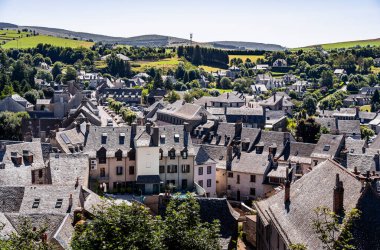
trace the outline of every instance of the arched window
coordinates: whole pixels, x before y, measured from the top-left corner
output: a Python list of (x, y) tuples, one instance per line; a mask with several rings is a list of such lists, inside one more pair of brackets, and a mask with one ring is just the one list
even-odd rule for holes
[(115, 152), (115, 156), (117, 159), (117, 161), (122, 161), (122, 159), (123, 155), (122, 150), (119, 149), (119, 150)]
[(104, 147), (100, 148), (97, 152), (97, 157), (99, 161), (99, 164), (106, 164), (106, 154), (107, 150)]

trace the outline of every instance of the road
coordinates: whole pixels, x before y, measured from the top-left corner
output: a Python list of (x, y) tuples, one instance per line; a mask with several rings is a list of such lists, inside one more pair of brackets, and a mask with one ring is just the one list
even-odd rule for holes
[(98, 106), (99, 114), (99, 115), (101, 119), (101, 125), (102, 127), (107, 126), (107, 121), (110, 117), (113, 121), (113, 125), (114, 127), (118, 127), (118, 125), (110, 115), (104, 110), (104, 106)]

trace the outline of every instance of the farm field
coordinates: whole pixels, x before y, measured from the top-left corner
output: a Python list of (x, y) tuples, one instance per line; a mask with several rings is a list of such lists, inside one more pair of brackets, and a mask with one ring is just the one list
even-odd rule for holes
[(143, 72), (147, 69), (151, 68), (152, 67), (159, 69), (163, 69), (164, 73), (165, 72), (169, 69), (175, 70), (181, 60), (179, 58), (175, 57), (173, 58), (160, 60), (158, 61), (135, 61), (131, 63), (132, 69), (137, 72)]
[(26, 32), (20, 31), (20, 33), (18, 33), (18, 30), (0, 30), (0, 45), (7, 42), (12, 41), (14, 39), (18, 39), (24, 37), (25, 37), (30, 34), (31, 34), (30, 32)]
[(68, 39), (56, 37), (41, 35), (37, 35), (39, 36), (23, 37), (19, 39), (10, 41), (3, 45), (2, 44), (2, 48), (7, 48), (5, 49), (14, 48), (31, 48), (35, 47), (39, 44), (41, 43), (46, 44), (50, 44), (55, 46), (68, 47), (74, 48), (81, 47), (90, 47), (95, 43), (91, 42)]
[(243, 63), (248, 57), (252, 62), (256, 63), (256, 61), (260, 58), (264, 58), (264, 56), (262, 55), (229, 55), (229, 60), (232, 61), (230, 60), (234, 58), (238, 58), (242, 59)]
[(347, 48), (359, 46), (364, 47), (369, 45), (372, 46), (380, 46), (380, 38), (378, 39), (361, 40), (355, 41), (350, 41), (334, 43), (323, 44), (310, 46), (304, 47), (301, 49), (312, 49), (313, 47), (322, 46), (323, 49), (327, 50), (343, 48)]
[(214, 67), (209, 66), (201, 65), (198, 67), (201, 68), (205, 71), (208, 72), (216, 72), (220, 70), (225, 70), (220, 68)]

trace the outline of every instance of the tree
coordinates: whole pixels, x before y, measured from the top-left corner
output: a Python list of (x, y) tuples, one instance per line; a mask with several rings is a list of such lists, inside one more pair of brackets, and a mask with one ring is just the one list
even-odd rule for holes
[(316, 123), (314, 119), (313, 118), (309, 118), (305, 120), (305, 119), (300, 120), (298, 124), (296, 130), (296, 136), (303, 139), (303, 142), (312, 143), (316, 143), (318, 134), (320, 133), (320, 124)]
[(191, 194), (187, 194), (185, 199), (174, 196), (169, 203), (166, 209), (166, 213), (164, 222), (165, 226), (164, 235), (164, 240), (165, 244), (169, 250), (174, 250), (178, 249), (187, 250), (209, 250), (220, 249), (219, 242), (219, 236), (220, 226), (218, 220), (211, 223), (202, 222), (200, 216), (200, 206), (196, 199)]
[(230, 89), (232, 88), (232, 84), (230, 79), (226, 77), (223, 77), (220, 81), (220, 87), (223, 89)]
[[(47, 222), (40, 227), (33, 227), (31, 220), (25, 217), (21, 217), (19, 225), (18, 223), (18, 228), (17, 233), (13, 233), (9, 235), (5, 241), (0, 238), (0, 249), (15, 250), (30, 250), (34, 249), (43, 250), (51, 250), (56, 249), (53, 244), (49, 243), (47, 240), (47, 232), (48, 226)], [(0, 223), (0, 231), (3, 229)]]
[(61, 74), (62, 74), (62, 64), (59, 62), (55, 62), (51, 71), (52, 75), (53, 75), (53, 79), (56, 79), (57, 76)]
[(368, 141), (370, 137), (374, 136), (375, 134), (375, 132), (371, 129), (365, 126), (361, 126), (360, 129), (361, 133), (361, 137), (362, 139), (366, 139)]
[(53, 79), (53, 77), (51, 73), (47, 71), (43, 70), (39, 70), (36, 75), (37, 80), (38, 79), (42, 79), (48, 82), (51, 82)]
[(123, 202), (119, 204), (112, 203), (110, 204), (103, 204), (95, 208), (94, 216), (90, 223), (76, 225), (75, 230), (71, 244), (72, 250), (113, 249), (165, 249), (162, 239), (163, 231), (162, 221), (160, 217), (154, 217), (149, 213), (148, 209), (141, 205), (133, 202), (131, 206)]
[(333, 87), (334, 78), (333, 80), (333, 78), (334, 76), (331, 70), (326, 70), (321, 73), (321, 86), (327, 87), (329, 89)]
[(21, 129), (21, 123), (23, 118), (29, 118), (29, 116), (27, 112), (20, 112), (16, 113), (5, 111), (7, 112), (0, 112), (0, 139), (3, 140), (21, 140), (22, 136)]
[(70, 66), (66, 68), (66, 72), (63, 78), (63, 82), (65, 82), (65, 83), (72, 80), (76, 80), (77, 76), (77, 71), (72, 67)]
[(33, 89), (32, 89), (28, 91), (24, 94), (24, 98), (31, 103), (35, 105), (38, 98), (39, 100), (40, 96), (37, 90)]
[(170, 91), (165, 99), (169, 102), (172, 103), (173, 103), (178, 100), (180, 99), (180, 97), (178, 93), (174, 91)]
[(196, 45), (193, 51), (192, 59), (192, 63), (197, 66), (202, 65), (203, 61), (201, 49), (199, 45)]
[(380, 99), (380, 94), (378, 90), (376, 89), (373, 96), (371, 100), (371, 112), (375, 112), (379, 109)]
[(307, 96), (303, 101), (303, 108), (308, 112), (306, 113), (310, 116), (314, 115), (317, 109), (317, 100), (311, 96)]
[(356, 249), (351, 243), (352, 239), (353, 241), (353, 236), (351, 232), (354, 220), (358, 219), (360, 216), (360, 212), (358, 209), (354, 209), (342, 215), (339, 215), (333, 212), (327, 207), (319, 207), (315, 210), (316, 218), (312, 222), (313, 228), (316, 233), (323, 244), (325, 249), (331, 250), (340, 249)]
[(134, 122), (137, 117), (136, 113), (134, 112), (129, 108), (122, 108), (120, 112), (122, 116), (124, 121), (129, 125), (130, 125)]
[(161, 90), (164, 86), (164, 84), (161, 73), (159, 72), (161, 71), (157, 71), (154, 77), (153, 82), (153, 89), (158, 89), (159, 87)]

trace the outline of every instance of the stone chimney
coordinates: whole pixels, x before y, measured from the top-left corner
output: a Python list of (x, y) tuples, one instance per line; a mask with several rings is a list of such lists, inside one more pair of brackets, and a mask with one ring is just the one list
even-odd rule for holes
[(41, 142), (46, 142), (46, 131), (40, 131), (40, 134)]
[(274, 99), (274, 102), (276, 102), (276, 93), (275, 91), (273, 95)]
[(227, 108), (229, 107), (225, 106), (224, 109), (224, 113), (226, 116), (227, 112)]
[(153, 127), (152, 140), (154, 146), (159, 146), (159, 127)]
[(339, 180), (339, 174), (336, 174), (336, 181), (334, 189), (333, 198), (333, 211), (334, 213), (339, 215), (340, 214), (343, 212), (344, 194), (343, 182)]
[(131, 130), (132, 138), (136, 135), (137, 131), (137, 125), (134, 121), (131, 125)]
[(285, 191), (284, 199), (284, 203), (289, 203), (290, 201), (290, 184), (291, 184), (289, 180), (289, 168), (286, 168), (286, 177), (284, 185), (285, 187), (284, 191)]
[(374, 156), (375, 167), (376, 171), (380, 171), (380, 153), (378, 150), (377, 152)]
[(227, 148), (227, 157), (226, 161), (227, 165), (227, 170), (230, 170), (231, 168), (231, 164), (233, 157), (233, 147), (230, 145), (228, 145)]
[(236, 122), (235, 125), (235, 138), (241, 138), (242, 129), (243, 125), (242, 122)]
[(187, 147), (189, 142), (189, 135), (191, 131), (191, 125), (189, 124), (190, 123), (184, 122), (184, 147)]
[(89, 133), (91, 125), (91, 123), (87, 122), (86, 125), (86, 132)]
[(229, 93), (227, 93), (227, 99), (229, 99)]
[(71, 208), (73, 204), (73, 199), (72, 194), (70, 194), (69, 201), (69, 207)]
[(206, 101), (204, 106), (207, 111), (208, 106), (207, 102)]
[(151, 123), (149, 122), (147, 123), (146, 124), (146, 131), (149, 135), (151, 132)]

